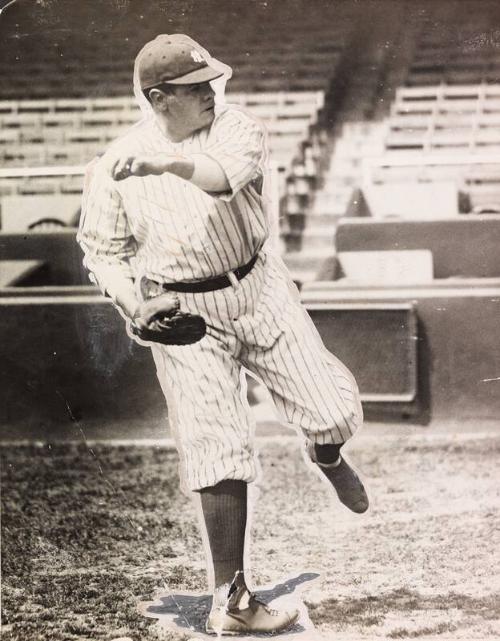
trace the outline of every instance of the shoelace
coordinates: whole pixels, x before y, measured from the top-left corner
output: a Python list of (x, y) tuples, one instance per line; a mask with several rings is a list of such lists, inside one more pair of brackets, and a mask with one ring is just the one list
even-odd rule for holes
[(250, 600), (254, 601), (264, 608), (264, 609), (269, 615), (273, 616), (277, 616), (280, 614), (279, 611), (271, 608), (266, 604), (259, 600), (254, 593), (250, 593)]

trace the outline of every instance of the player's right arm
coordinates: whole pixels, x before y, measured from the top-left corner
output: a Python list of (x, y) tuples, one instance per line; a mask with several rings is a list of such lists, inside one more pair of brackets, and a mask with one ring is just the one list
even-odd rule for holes
[(136, 316), (139, 303), (135, 292), (134, 277), (130, 260), (135, 256), (137, 245), (130, 228), (120, 195), (107, 170), (106, 159), (95, 159), (87, 168), (82, 203), (82, 212), (77, 239), (84, 252), (84, 265), (89, 270), (91, 280), (96, 283), (104, 294), (109, 297), (128, 318)]
[(212, 128), (205, 148), (196, 153), (185, 155), (161, 152), (154, 154), (145, 154), (121, 153), (111, 157), (108, 166), (109, 175), (117, 182), (133, 176), (160, 175), (164, 173), (170, 173), (190, 182), (202, 190), (225, 200), (231, 200), (238, 191), (262, 174), (265, 155), (265, 133), (262, 126), (257, 120), (238, 110), (227, 110), (217, 118)]

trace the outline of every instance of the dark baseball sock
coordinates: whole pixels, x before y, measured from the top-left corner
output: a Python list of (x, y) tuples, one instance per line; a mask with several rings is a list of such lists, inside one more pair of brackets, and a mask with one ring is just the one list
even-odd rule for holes
[(247, 482), (232, 480), (225, 480), (212, 487), (203, 488), (200, 492), (202, 509), (211, 551), (214, 569), (215, 587), (232, 582), (237, 572), (243, 570), (243, 564), (245, 533), (247, 517)]
[(340, 454), (340, 450), (344, 443), (340, 443), (338, 444), (325, 444), (323, 445), (315, 444), (315, 453), (317, 462), (324, 464), (328, 464), (335, 463), (339, 458)]

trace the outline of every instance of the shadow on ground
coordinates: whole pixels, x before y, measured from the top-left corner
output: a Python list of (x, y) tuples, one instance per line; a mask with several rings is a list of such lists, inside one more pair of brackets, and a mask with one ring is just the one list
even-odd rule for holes
[[(155, 600), (150, 602), (142, 602), (138, 604), (138, 611), (146, 617), (157, 619), (159, 627), (173, 632), (184, 633), (190, 633), (197, 638), (213, 639), (214, 635), (208, 635), (205, 631), (205, 623), (211, 608), (212, 599), (211, 595), (202, 595), (186, 592), (177, 593), (160, 591), (155, 596)], [(303, 601), (300, 595), (306, 584), (319, 578), (319, 574), (311, 572), (304, 572), (298, 576), (287, 580), (274, 586), (262, 588), (254, 592), (263, 603), (272, 604), (273, 608), (297, 608), (300, 612), (299, 620), (293, 627), (280, 635), (299, 639), (306, 638), (310, 641), (315, 630)], [(250, 638), (261, 637), (278, 636), (266, 634), (253, 634)], [(240, 640), (251, 639), (243, 635), (237, 635)]]

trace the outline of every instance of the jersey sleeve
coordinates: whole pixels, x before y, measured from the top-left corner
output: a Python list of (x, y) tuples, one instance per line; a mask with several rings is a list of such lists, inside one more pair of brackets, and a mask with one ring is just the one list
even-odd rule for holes
[(105, 295), (116, 283), (125, 279), (133, 279), (133, 273), (130, 261), (136, 254), (136, 242), (131, 232), (121, 198), (114, 182), (107, 172), (102, 159), (95, 159), (87, 168), (85, 179), (82, 203), (82, 211), (77, 239), (84, 253), (84, 265), (90, 272), (90, 277), (100, 288)]
[(231, 200), (237, 192), (243, 188), (250, 182), (261, 175), (265, 156), (265, 129), (258, 121), (241, 111), (229, 109), (217, 118), (214, 123), (207, 147), (204, 152), (219, 163), (224, 171), (230, 186), (230, 191), (217, 195), (224, 200)]

